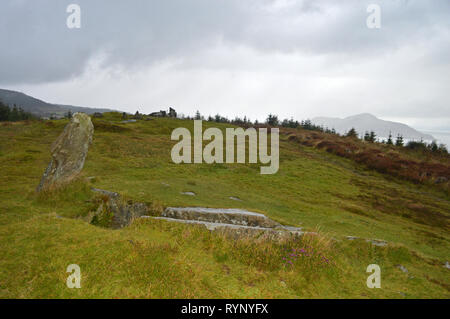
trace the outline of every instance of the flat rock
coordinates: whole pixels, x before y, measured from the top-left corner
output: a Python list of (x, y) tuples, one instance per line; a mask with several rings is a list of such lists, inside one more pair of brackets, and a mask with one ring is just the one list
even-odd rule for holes
[(187, 220), (193, 220), (216, 223), (224, 223), (236, 225), (251, 226), (270, 228), (283, 227), (280, 224), (266, 217), (265, 215), (240, 209), (233, 209), (223, 208), (219, 209), (215, 208), (191, 207), (168, 207), (163, 211), (162, 217), (166, 217)]
[(197, 195), (193, 192), (187, 191), (189, 192), (181, 192), (180, 194), (191, 196), (195, 196)]
[(257, 237), (258, 239), (262, 239), (279, 240), (293, 238), (301, 236), (305, 233), (304, 232), (298, 231), (292, 232), (287, 230), (252, 226), (238, 225), (233, 224), (209, 222), (196, 220), (189, 220), (172, 218), (164, 217), (158, 217), (142, 216), (145, 218), (150, 218), (160, 220), (164, 220), (170, 222), (175, 222), (179, 223), (203, 225), (207, 230), (221, 233), (229, 237), (235, 238), (250, 237)]

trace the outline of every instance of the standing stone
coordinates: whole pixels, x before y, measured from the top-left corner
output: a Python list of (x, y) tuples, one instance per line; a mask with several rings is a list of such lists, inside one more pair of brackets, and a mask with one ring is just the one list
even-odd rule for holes
[(78, 175), (82, 169), (86, 158), (89, 146), (92, 142), (92, 138), (94, 130), (93, 125), (89, 116), (83, 113), (75, 113), (70, 122), (65, 126), (64, 130), (58, 138), (52, 143), (51, 150), (52, 157), (49, 165), (44, 173), (37, 189), (38, 192), (47, 189), (55, 187), (68, 182)]

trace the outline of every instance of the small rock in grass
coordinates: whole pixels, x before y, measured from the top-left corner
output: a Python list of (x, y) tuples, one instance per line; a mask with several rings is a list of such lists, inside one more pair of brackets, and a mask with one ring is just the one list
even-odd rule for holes
[(372, 245), (377, 246), (378, 246), (382, 247), (387, 245), (387, 242), (382, 240), (370, 239), (372, 240), (368, 240), (366, 241), (372, 243)]
[(242, 201), (240, 198), (232, 196), (230, 196), (229, 199), (237, 201)]
[(193, 192), (187, 191), (189, 192), (181, 192), (181, 194), (191, 196), (195, 196), (197, 195)]
[(408, 272), (407, 268), (402, 265), (397, 265), (397, 269), (398, 267), (402, 272), (407, 273), (408, 273)]

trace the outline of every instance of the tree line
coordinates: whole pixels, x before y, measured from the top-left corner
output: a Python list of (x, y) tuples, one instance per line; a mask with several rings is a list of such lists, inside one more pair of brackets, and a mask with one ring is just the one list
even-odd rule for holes
[(435, 153), (448, 154), (448, 150), (444, 144), (437, 144), (435, 140), (428, 144), (422, 140), (420, 141), (410, 141), (405, 143), (402, 135), (398, 134), (394, 141), (392, 134), (390, 133), (387, 140), (379, 140), (375, 132), (373, 131), (366, 131), (364, 135), (360, 138), (355, 128), (351, 128), (348, 132), (342, 135), (337, 132), (334, 128), (330, 129), (329, 128), (313, 124), (310, 120), (297, 121), (292, 118), (288, 119), (279, 120), (278, 116), (273, 114), (269, 114), (264, 122), (260, 123), (257, 119), (253, 122), (247, 117), (236, 117), (231, 120), (219, 114), (205, 118), (198, 110), (193, 117), (181, 115), (180, 118), (184, 119), (199, 120), (205, 120), (210, 122), (227, 123), (239, 126), (249, 126), (268, 125), (274, 127), (299, 128), (309, 130), (317, 131), (330, 134), (358, 139), (371, 143), (378, 143), (400, 147), (404, 147), (408, 149), (428, 151)]
[(1, 100), (0, 102), (0, 121), (18, 121), (34, 119), (35, 117), (34, 115), (28, 112), (24, 111), (21, 107), (17, 107), (15, 103), (12, 108), (8, 105), (4, 104)]

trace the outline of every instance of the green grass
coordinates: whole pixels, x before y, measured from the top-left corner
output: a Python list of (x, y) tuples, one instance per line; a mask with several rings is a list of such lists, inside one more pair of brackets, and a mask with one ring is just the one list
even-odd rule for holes
[[(316, 149), (288, 141), (285, 136), (281, 136), (279, 172), (274, 175), (259, 175), (259, 164), (173, 164), (170, 157), (172, 130), (177, 127), (194, 127), (191, 121), (160, 119), (121, 124), (120, 114), (109, 114), (103, 119), (94, 119), (94, 139), (80, 178), (58, 191), (37, 196), (35, 189), (50, 158), (50, 145), (61, 132), (67, 121), (36, 122), (0, 124), (0, 298), (320, 298), (450, 298), (449, 270), (441, 266), (450, 259), (449, 227), (450, 197), (445, 191), (422, 185), (416, 185), (371, 171), (353, 162)], [(84, 217), (95, 208), (91, 186), (118, 192), (131, 199), (166, 206), (196, 206), (241, 208), (261, 212), (281, 223), (303, 227), (318, 234), (293, 243), (258, 242), (249, 239), (234, 241), (192, 225), (181, 225), (154, 220), (140, 220), (123, 229), (113, 230), (97, 227), (86, 222)], [(302, 257), (289, 266), (283, 260), (289, 249), (307, 246), (330, 259), (330, 264), (322, 264), (317, 257)], [(66, 288), (66, 266), (74, 263), (81, 266), (82, 289)], [(373, 262), (381, 266), (381, 289), (368, 289), (366, 267)], [(349, 235), (389, 241), (388, 247), (375, 247), (362, 240), (350, 241), (344, 238)], [(196, 197), (179, 194), (185, 191), (195, 191)], [(204, 123), (204, 127), (213, 126), (224, 128), (223, 124)], [(404, 274), (397, 266), (404, 265), (410, 273)], [(232, 201), (229, 196), (239, 197), (242, 201)]]

